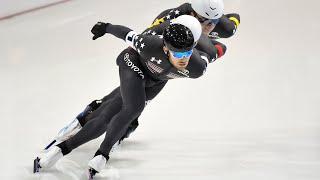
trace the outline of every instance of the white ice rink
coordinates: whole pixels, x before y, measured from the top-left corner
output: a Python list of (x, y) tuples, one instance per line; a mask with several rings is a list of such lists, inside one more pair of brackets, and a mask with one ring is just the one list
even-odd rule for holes
[[(221, 59), (210, 65), (206, 74), (198, 80), (183, 79), (171, 80), (158, 97), (148, 105), (140, 119), (140, 125), (137, 130), (111, 157), (106, 169), (98, 175), (96, 179), (125, 180), (320, 180), (320, 51), (319, 47), (320, 17), (319, 0), (225, 0), (226, 13), (236, 12), (241, 15), (241, 23), (238, 32), (232, 38), (220, 40), (228, 46), (227, 54)], [(33, 160), (40, 151), (56, 134), (58, 130), (73, 119), (91, 100), (103, 97), (119, 84), (118, 71), (115, 60), (126, 44), (109, 34), (95, 41), (91, 40), (90, 28), (98, 21), (102, 21), (126, 25), (137, 31), (141, 31), (147, 27), (159, 12), (165, 9), (178, 6), (183, 1), (161, 0), (119, 0), (115, 1), (101, 0), (77, 0), (37, 11), (6, 20), (0, 21), (0, 123), (0, 161), (0, 180), (72, 180), (85, 179), (87, 164), (101, 143), (102, 137), (78, 148), (58, 162), (54, 168), (45, 170), (35, 176), (32, 172)]]

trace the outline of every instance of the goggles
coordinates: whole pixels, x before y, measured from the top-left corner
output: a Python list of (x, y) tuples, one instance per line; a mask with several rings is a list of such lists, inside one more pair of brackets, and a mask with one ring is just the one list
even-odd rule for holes
[(186, 51), (182, 52), (176, 52), (169, 50), (173, 57), (174, 57), (178, 59), (187, 58), (191, 57), (191, 56), (193, 52), (193, 50)]
[(209, 25), (210, 24), (214, 24), (215, 25), (219, 23), (219, 19), (208, 19), (204, 17), (200, 17), (197, 13), (196, 16), (195, 16), (201, 24), (205, 24)]

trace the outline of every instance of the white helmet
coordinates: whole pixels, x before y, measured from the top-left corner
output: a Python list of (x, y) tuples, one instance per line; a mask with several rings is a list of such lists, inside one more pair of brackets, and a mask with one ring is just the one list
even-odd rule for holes
[(194, 39), (195, 42), (199, 40), (200, 37), (202, 32), (202, 28), (200, 23), (195, 17), (188, 15), (182, 15), (172, 20), (170, 24), (180, 24), (187, 27), (189, 29), (190, 29), (193, 35)]
[(220, 18), (223, 14), (224, 9), (224, 5), (223, 0), (191, 0), (191, 6), (196, 13), (208, 19), (216, 19)]

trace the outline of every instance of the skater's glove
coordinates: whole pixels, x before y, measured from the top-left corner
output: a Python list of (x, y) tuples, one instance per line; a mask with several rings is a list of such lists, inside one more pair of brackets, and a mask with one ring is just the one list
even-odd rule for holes
[(227, 17), (236, 24), (237, 28), (239, 26), (240, 22), (240, 15), (236, 13), (233, 13), (229, 14), (225, 14), (226, 16)]
[(100, 22), (96, 23), (92, 28), (91, 31), (93, 35), (94, 35), (92, 39), (95, 40), (100, 37), (104, 35), (105, 33), (106, 35), (106, 29), (108, 25), (108, 23)]

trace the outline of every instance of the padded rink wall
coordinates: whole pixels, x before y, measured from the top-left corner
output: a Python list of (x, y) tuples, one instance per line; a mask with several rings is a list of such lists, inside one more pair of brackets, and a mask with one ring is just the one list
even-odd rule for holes
[(0, 21), (16, 17), (17, 16), (29, 13), (46, 8), (64, 3), (68, 2), (73, 0), (1, 0), (0, 3)]

